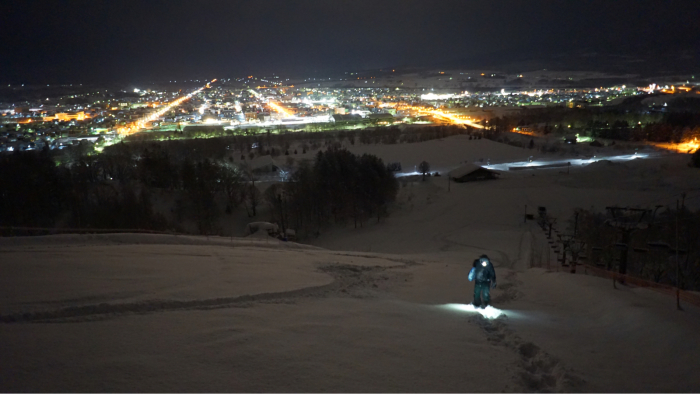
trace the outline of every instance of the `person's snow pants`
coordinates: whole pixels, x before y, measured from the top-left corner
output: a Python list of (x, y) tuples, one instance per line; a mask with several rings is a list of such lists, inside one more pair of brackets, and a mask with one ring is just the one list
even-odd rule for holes
[(490, 303), (490, 283), (486, 282), (487, 283), (475, 283), (474, 294), (474, 299), (473, 306), (487, 305), (491, 304)]

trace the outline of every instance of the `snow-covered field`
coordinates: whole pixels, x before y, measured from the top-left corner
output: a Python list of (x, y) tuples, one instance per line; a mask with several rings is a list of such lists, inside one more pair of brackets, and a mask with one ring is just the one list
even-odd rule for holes
[[(74, 235), (0, 239), (0, 391), (245, 391), (298, 392), (331, 391), (358, 392), (632, 391), (641, 392), (700, 391), (700, 343), (697, 339), (700, 310), (689, 305), (676, 312), (673, 298), (642, 289), (611, 285), (608, 279), (528, 268), (532, 246), (543, 242), (541, 231), (522, 217), (542, 206), (563, 222), (576, 207), (602, 209), (605, 205), (640, 206), (674, 203), (679, 193), (687, 190), (686, 205), (699, 208), (700, 171), (686, 167), (687, 157), (659, 155), (654, 158), (573, 166), (567, 176), (561, 169), (505, 171), (497, 181), (447, 185), (446, 177), (430, 178), (425, 182), (403, 181), (397, 206), (388, 219), (360, 228), (337, 228), (324, 232), (308, 246), (262, 238), (231, 238), (146, 235)], [(426, 160), (441, 170), (457, 167), (460, 163), (488, 156), (492, 163), (522, 162), (529, 151), (484, 140), (470, 141), (461, 136), (418, 144), (360, 146), (352, 149), (380, 155), (388, 162)], [(494, 305), (506, 314), (493, 320), (467, 310), (473, 286), (466, 278), (472, 259), (486, 252), (497, 265), (498, 286), (493, 293)]]

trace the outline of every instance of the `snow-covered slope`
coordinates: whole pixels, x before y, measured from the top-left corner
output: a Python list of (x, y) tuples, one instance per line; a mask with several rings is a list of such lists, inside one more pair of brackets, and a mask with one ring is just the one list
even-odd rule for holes
[[(598, 391), (700, 391), (697, 333), (700, 322), (700, 310), (689, 305), (676, 312), (674, 299), (646, 290), (618, 286), (597, 277), (528, 268), (533, 246), (543, 242), (541, 231), (523, 220), (526, 205), (530, 214), (540, 205), (563, 221), (575, 207), (663, 204), (673, 202), (677, 193), (699, 183), (700, 177), (675, 156), (620, 165), (599, 164), (562, 174), (557, 169), (507, 172), (497, 181), (449, 185), (444, 177), (402, 185), (398, 209), (380, 223), (367, 223), (362, 229), (340, 228), (325, 231), (310, 246), (265, 239), (216, 238), (152, 235), (74, 235), (0, 239), (0, 390), (5, 391), (379, 391), (387, 392)], [(491, 321), (464, 309), (471, 300), (472, 285), (465, 279), (472, 260), (485, 252), (495, 261), (499, 284), (493, 293), (493, 301), (506, 315)], [(700, 202), (692, 190), (685, 199), (688, 205)]]
[(86, 245), (76, 237), (57, 246), (50, 237), (22, 239), (22, 246), (4, 246), (1, 266), (3, 273), (0, 334), (3, 340), (0, 361), (2, 391), (447, 391), (505, 389), (513, 383), (503, 378), (517, 358), (508, 352), (487, 355), (477, 368), (471, 367), (471, 357), (489, 348), (480, 326), (468, 324), (463, 315), (455, 314), (428, 303), (407, 302), (391, 293), (413, 281), (413, 271), (421, 262), (405, 257), (319, 250), (315, 248), (284, 248), (279, 245), (233, 246), (199, 239), (194, 246), (164, 235), (162, 246), (151, 237), (148, 245), (113, 245), (108, 235), (100, 238), (107, 245)]

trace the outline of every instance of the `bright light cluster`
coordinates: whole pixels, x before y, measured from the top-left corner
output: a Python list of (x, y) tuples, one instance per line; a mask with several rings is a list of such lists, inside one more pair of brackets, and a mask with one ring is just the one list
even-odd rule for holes
[(501, 315), (505, 316), (502, 310), (500, 310), (491, 306), (488, 306), (484, 309), (474, 307), (474, 305), (470, 304), (447, 304), (442, 306), (447, 309), (464, 312), (475, 313), (479, 313), (485, 318), (490, 319), (494, 319), (500, 317)]
[(536, 134), (534, 132), (530, 131), (522, 130), (518, 128), (515, 128), (511, 130), (513, 131), (511, 132), (520, 134), (524, 135), (533, 136)]
[(400, 106), (396, 106), (397, 110), (403, 110), (414, 111), (421, 115), (431, 115), (450, 122), (456, 124), (462, 124), (470, 126), (476, 128), (480, 129), (484, 129), (484, 126), (474, 122), (468, 117), (464, 118), (451, 114), (444, 113), (443, 111), (430, 108), (416, 106), (406, 105), (407, 106), (402, 105)]
[(284, 108), (281, 106), (271, 101), (270, 100), (267, 104), (273, 109), (278, 112), (282, 114), (286, 117), (289, 117), (294, 116)]
[(691, 152), (691, 153), (696, 151), (700, 148), (700, 144), (697, 139), (698, 138), (694, 138), (694, 140), (692, 141), (685, 142), (678, 145), (678, 147), (679, 151), (684, 152)]
[(136, 132), (145, 127), (147, 123), (155, 121), (173, 108), (179, 106), (183, 102), (190, 99), (193, 96), (201, 92), (205, 88), (202, 87), (161, 107), (158, 111), (154, 112), (143, 118), (124, 127), (118, 129), (118, 133), (122, 135), (128, 135)]
[(693, 153), (700, 149), (700, 141), (698, 141), (696, 136), (692, 141), (687, 141), (676, 144), (672, 143), (652, 143), (656, 146), (664, 149), (676, 151), (682, 153)]
[(450, 94), (443, 94), (427, 93), (429, 94), (425, 94), (421, 95), (421, 100), (445, 100), (452, 99), (458, 97), (463, 97), (462, 95)]
[(451, 114), (447, 114), (439, 110), (424, 110), (421, 112), (426, 112), (430, 114), (439, 118), (444, 119), (456, 124), (463, 124), (468, 125), (475, 128), (483, 129), (485, 127), (468, 119), (463, 119)]

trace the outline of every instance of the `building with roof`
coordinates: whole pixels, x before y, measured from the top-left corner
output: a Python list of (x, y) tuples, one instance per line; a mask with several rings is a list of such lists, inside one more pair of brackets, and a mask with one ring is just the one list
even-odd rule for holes
[(380, 113), (376, 114), (370, 114), (368, 117), (371, 122), (378, 124), (389, 124), (394, 122), (395, 120), (393, 116), (389, 113)]
[(452, 181), (460, 183), (474, 181), (498, 179), (500, 173), (474, 164), (467, 163), (449, 172), (448, 175)]
[(346, 115), (339, 114), (335, 114), (331, 116), (333, 120), (336, 124), (355, 124), (360, 123), (364, 120), (363, 119), (360, 115), (354, 114), (344, 114)]

